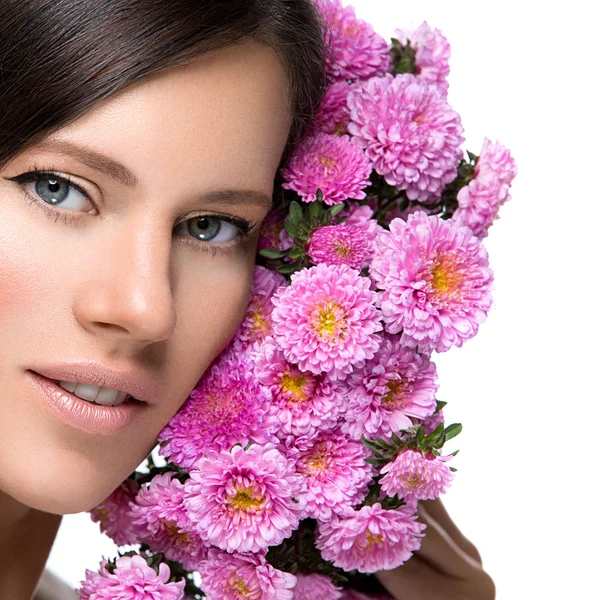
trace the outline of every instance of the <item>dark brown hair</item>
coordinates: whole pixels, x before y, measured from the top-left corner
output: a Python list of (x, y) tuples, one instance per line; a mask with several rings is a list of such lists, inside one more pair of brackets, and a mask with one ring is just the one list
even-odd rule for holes
[(288, 78), (288, 96), (293, 122), (280, 165), (286, 164), (293, 147), (306, 133), (325, 92), (327, 81), (325, 63), (324, 23), (312, 0), (0, 0), (0, 169), (16, 155), (80, 116), (100, 101), (142, 78), (190, 60), (203, 53), (253, 39), (269, 45), (281, 59)]

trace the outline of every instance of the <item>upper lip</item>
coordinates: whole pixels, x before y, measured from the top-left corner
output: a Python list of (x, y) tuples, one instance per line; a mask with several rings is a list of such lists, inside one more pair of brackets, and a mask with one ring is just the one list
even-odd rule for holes
[(162, 387), (158, 380), (143, 370), (132, 366), (124, 368), (110, 368), (104, 363), (88, 360), (77, 360), (54, 365), (47, 364), (30, 369), (47, 378), (59, 381), (71, 381), (89, 384), (100, 387), (106, 387), (126, 392), (135, 399), (149, 403), (153, 403), (162, 393)]

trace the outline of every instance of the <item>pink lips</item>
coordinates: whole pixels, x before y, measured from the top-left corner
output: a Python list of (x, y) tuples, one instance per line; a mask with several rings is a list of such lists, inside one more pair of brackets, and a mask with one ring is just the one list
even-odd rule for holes
[(66, 424), (74, 428), (93, 435), (109, 436), (116, 435), (127, 427), (135, 418), (140, 416), (149, 407), (146, 403), (133, 400), (129, 398), (122, 404), (118, 406), (106, 406), (94, 404), (81, 399), (60, 387), (57, 383), (33, 371), (27, 371), (28, 375), (41, 394), (44, 408), (53, 416), (58, 418)]

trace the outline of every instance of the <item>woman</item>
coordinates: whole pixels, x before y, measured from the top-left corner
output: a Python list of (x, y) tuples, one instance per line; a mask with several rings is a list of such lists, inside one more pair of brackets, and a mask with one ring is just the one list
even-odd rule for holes
[[(221, 2), (134, 0), (3, 0), (0, 4), (1, 75), (0, 156), (0, 366), (0, 598), (31, 599), (63, 515), (88, 510), (107, 496), (144, 458), (155, 445), (157, 435), (181, 405), (211, 362), (228, 343), (240, 323), (250, 293), (258, 230), (270, 207), (276, 173), (307, 129), (326, 86), (321, 26), (310, 0), (229, 0)], [(379, 575), (383, 584), (396, 598), (453, 598), (492, 598), (493, 586), (477, 560), (477, 551), (462, 537), (437, 501), (426, 509), (437, 522), (412, 567)], [(85, 414), (66, 411), (50, 399), (71, 381), (130, 393), (121, 407), (86, 406)], [(41, 583), (36, 597), (50, 597)]]

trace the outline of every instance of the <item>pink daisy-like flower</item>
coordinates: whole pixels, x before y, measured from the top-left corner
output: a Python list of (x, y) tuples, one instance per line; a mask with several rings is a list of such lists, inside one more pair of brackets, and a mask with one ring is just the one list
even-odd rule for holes
[(95, 572), (86, 569), (86, 579), (80, 583), (80, 589), (76, 590), (81, 600), (183, 600), (184, 594), (185, 581), (167, 583), (171, 575), (169, 565), (160, 562), (158, 574), (149, 566), (144, 558), (138, 555), (131, 556), (123, 556), (116, 559), (116, 567), (113, 574), (107, 570), (107, 560), (102, 560), (99, 571)]
[(376, 295), (370, 288), (370, 280), (345, 265), (319, 265), (292, 273), (290, 286), (278, 290), (272, 299), (275, 308), (272, 314), (274, 337), (287, 360), (298, 365), (301, 370), (319, 374), (325, 371), (332, 380), (342, 379), (355, 368), (360, 367), (367, 360), (373, 357), (381, 342), (381, 337), (376, 333), (382, 329), (378, 311), (375, 307)]
[(281, 424), (277, 435), (281, 438), (288, 436), (312, 436), (319, 430), (323, 431), (331, 429), (337, 425), (339, 414), (345, 410), (346, 400), (341, 394), (336, 393), (337, 387), (334, 382), (329, 382), (326, 377), (299, 370), (297, 366), (288, 362), (272, 338), (267, 338), (257, 351), (255, 358), (255, 372), (260, 382), (269, 388), (272, 398), (270, 411), (276, 414)]
[(135, 497), (139, 490), (139, 484), (134, 480), (128, 478), (121, 483), (108, 497), (95, 507), (88, 511), (92, 521), (99, 523), (101, 532), (109, 536), (118, 546), (138, 544), (138, 540), (135, 532), (131, 526), (130, 513), (130, 503)]
[(228, 553), (211, 547), (207, 559), (203, 563), (199, 572), (202, 578), (201, 588), (206, 595), (207, 600), (294, 600), (293, 589), (296, 584), (296, 576), (276, 569), (268, 563), (262, 553), (254, 554)]
[(245, 315), (237, 331), (236, 336), (244, 344), (248, 345), (263, 340), (272, 333), (272, 326), (271, 315), (273, 308), (271, 297), (279, 287), (287, 285), (285, 277), (279, 273), (261, 266), (255, 266), (252, 291)]
[(356, 17), (354, 6), (343, 6), (340, 0), (314, 0), (325, 18), (327, 27), (325, 40), (327, 45), (331, 50), (331, 55), (326, 56), (326, 67), (330, 78), (334, 80), (363, 79), (392, 71), (392, 64), (387, 41), (375, 32), (372, 25)]
[(229, 552), (256, 552), (272, 545), (277, 545), (298, 527), (299, 519), (304, 517), (304, 507), (300, 498), (303, 494), (303, 482), (301, 477), (295, 473), (293, 461), (287, 458), (272, 444), (261, 445), (253, 444), (247, 451), (237, 445), (229, 452), (209, 452), (206, 457), (199, 460), (197, 469), (190, 471), (190, 478), (185, 485), (187, 495), (184, 499), (184, 504), (195, 527), (205, 541)]
[(392, 37), (398, 40), (405, 47), (408, 43), (415, 51), (415, 59), (417, 71), (417, 78), (437, 86), (442, 93), (446, 96), (448, 89), (447, 77), (450, 71), (449, 64), (451, 49), (449, 42), (439, 29), (432, 29), (425, 20), (418, 28), (411, 30), (405, 29), (397, 29)]
[(329, 205), (338, 204), (350, 198), (363, 199), (366, 195), (363, 189), (370, 184), (369, 177), (372, 171), (369, 161), (359, 145), (354, 143), (348, 135), (339, 136), (334, 134), (318, 133), (316, 135), (308, 136), (298, 143), (287, 165), (280, 171), (284, 180), (282, 187), (296, 192), (304, 202), (312, 202), (316, 200), (317, 189), (321, 189), (324, 203)]
[(325, 560), (331, 561), (334, 565), (347, 571), (355, 569), (363, 573), (372, 573), (377, 571), (394, 569), (408, 560), (421, 545), (422, 531), (427, 526), (417, 521), (416, 513), (404, 506), (394, 510), (384, 510), (379, 502), (369, 506), (364, 506), (358, 511), (354, 511), (353, 515), (319, 523), (319, 530), (316, 540), (316, 546)]
[(350, 110), (348, 129), (353, 141), (362, 147), (376, 172), (383, 176), (388, 184), (405, 191), (409, 199), (429, 202), (438, 199), (445, 186), (456, 178), (458, 165), (463, 155), (460, 146), (464, 140), (460, 116), (451, 108), (446, 99), (437, 88), (407, 73), (394, 76), (388, 72), (383, 78), (373, 77), (349, 93), (347, 102)]
[(357, 226), (361, 228), (371, 244), (383, 229), (373, 217), (374, 213), (373, 209), (367, 205), (361, 205), (357, 203), (350, 203), (349, 207), (345, 210), (342, 210), (339, 214), (340, 217), (345, 217), (345, 224), (350, 225)]
[(183, 504), (184, 492), (184, 485), (175, 478), (173, 472), (155, 475), (147, 488), (143, 485), (131, 506), (131, 519), (139, 540), (147, 544), (155, 551), (163, 552), (167, 559), (178, 561), (182, 563), (185, 569), (193, 571), (199, 568), (200, 561), (206, 557), (207, 548), (199, 535), (194, 530)]
[(262, 224), (257, 245), (257, 252), (263, 249), (269, 248), (283, 250), (287, 249), (292, 246), (282, 239), (282, 234), (285, 233), (284, 222), (287, 215), (286, 211), (274, 207), (266, 216)]
[(317, 437), (311, 438), (304, 437), (295, 439), (292, 444), (288, 444), (288, 456), (296, 461), (296, 472), (302, 475), (306, 483), (304, 498), (306, 502), (306, 514), (310, 517), (321, 520), (331, 519), (333, 514), (344, 514), (355, 505), (363, 501), (367, 492), (367, 487), (374, 474), (373, 467), (365, 461), (371, 454), (362, 442), (351, 440), (337, 429), (335, 431), (321, 432)]
[(314, 230), (307, 241), (306, 252), (313, 264), (346, 265), (359, 271), (369, 259), (371, 244), (363, 228), (357, 225), (350, 225), (346, 223), (320, 227)]
[(334, 585), (330, 578), (316, 573), (297, 573), (297, 583), (293, 591), (293, 600), (339, 600), (342, 596), (342, 589)]
[(488, 255), (481, 241), (476, 238), (468, 227), (462, 227), (451, 220), (443, 220), (436, 216), (427, 216), (423, 211), (410, 214), (407, 221), (396, 219), (390, 223), (390, 230), (381, 232), (374, 244), (375, 254), (370, 266), (370, 274), (380, 291), (380, 305), (387, 331), (394, 334), (402, 331), (401, 342), (424, 353), (445, 351), (454, 345), (459, 347), (476, 334), (479, 326), (486, 318), (492, 304), (491, 290), (493, 281), (493, 273), (488, 265)]
[(453, 474), (445, 463), (451, 456), (443, 457), (428, 455), (424, 456), (420, 451), (405, 449), (393, 461), (384, 465), (380, 472), (384, 477), (380, 480), (382, 492), (390, 496), (396, 495), (401, 498), (412, 496), (416, 499), (421, 500), (436, 499), (441, 493), (445, 493), (453, 478)]
[(421, 355), (402, 344), (399, 337), (385, 338), (377, 354), (360, 369), (355, 370), (343, 383), (347, 387), (348, 408), (344, 416), (345, 420), (341, 429), (355, 439), (360, 439), (362, 435), (372, 439), (379, 437), (390, 438), (392, 433), (411, 427), (413, 423), (410, 417), (426, 418), (434, 412), (436, 407), (435, 394), (438, 388), (436, 366), (428, 357)]
[(346, 103), (348, 94), (356, 85), (356, 84), (342, 80), (331, 83), (328, 87), (320, 107), (313, 120), (310, 135), (315, 135), (319, 132), (338, 135), (339, 136), (347, 134), (347, 127), (350, 116), (349, 110)]
[(459, 190), (457, 197), (459, 207), (454, 213), (452, 218), (460, 225), (467, 225), (480, 240), (487, 237), (489, 228), (498, 217), (500, 206), (510, 199), (509, 191), (513, 180), (517, 174), (516, 164), (509, 151), (498, 142), (493, 143), (485, 137), (482, 150), (474, 169), (474, 178), (464, 187)]
[(252, 360), (244, 353), (233, 349), (222, 353), (199, 382), (178, 412), (159, 434), (158, 439), (161, 443), (160, 454), (185, 469), (195, 468), (197, 462), (209, 449), (228, 450), (237, 443), (246, 445), (250, 440), (256, 443), (277, 442), (275, 433), (280, 423), (270, 411), (270, 398), (267, 389), (260, 385), (253, 370)]

